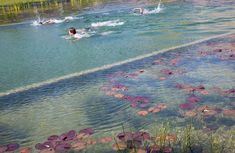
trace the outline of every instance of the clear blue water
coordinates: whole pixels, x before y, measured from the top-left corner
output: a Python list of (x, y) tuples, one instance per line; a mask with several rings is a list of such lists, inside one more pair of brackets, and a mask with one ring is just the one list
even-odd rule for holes
[[(221, 2), (215, 2), (211, 4), (205, 4), (186, 2), (180, 2), (164, 3), (164, 10), (158, 14), (145, 15), (141, 16), (132, 14), (132, 8), (139, 6), (134, 3), (128, 3), (128, 6), (123, 3), (119, 3), (109, 4), (82, 12), (78, 17), (82, 17), (82, 19), (78, 19), (71, 22), (45, 26), (33, 26), (27, 22), (23, 24), (10, 26), (1, 26), (0, 29), (0, 51), (1, 55), (0, 66), (0, 92), (1, 92), (54, 78), (108, 64), (127, 59), (155, 51), (161, 49), (189, 42), (210, 36), (227, 32), (234, 30), (234, 24), (235, 12), (234, 6), (229, 1), (225, 3)], [(78, 41), (66, 40), (62, 37), (67, 35), (67, 29), (72, 26), (78, 28), (83, 28), (91, 25), (92, 23), (106, 21), (119, 20), (125, 22), (124, 25), (112, 27), (102, 27), (95, 29), (96, 34), (91, 37), (82, 39)], [(113, 33), (103, 36), (99, 34), (112, 30)], [(150, 10), (158, 5), (147, 6)]]
[[(122, 125), (131, 130), (138, 130), (143, 129), (151, 132), (162, 123), (170, 121), (174, 128), (183, 127), (193, 121), (195, 127), (199, 129), (216, 129), (220, 127), (231, 129), (235, 126), (234, 116), (224, 114), (224, 109), (235, 110), (234, 103), (234, 92), (225, 92), (235, 87), (234, 56), (229, 56), (234, 54), (235, 36), (234, 34), (204, 42), (158, 54), (144, 59), (77, 77), (72, 77), (42, 86), (0, 97), (0, 145), (11, 143), (18, 143), (24, 146), (29, 146), (33, 147), (36, 143), (45, 141), (49, 135), (63, 133), (72, 129), (78, 131), (83, 128), (90, 127), (96, 129), (95, 137), (113, 136), (122, 130)], [(1, 92), (12, 89), (81, 71), (120, 61), (173, 46), (214, 35), (232, 31), (234, 20), (234, 5), (227, 3), (220, 5), (216, 2), (212, 4), (205, 4), (181, 2), (182, 3), (167, 3), (164, 10), (158, 14), (138, 16), (131, 13), (131, 8), (122, 4), (120, 9), (112, 11), (115, 6), (111, 4), (102, 9), (110, 13), (96, 13), (99, 9), (85, 12), (80, 16), (84, 17), (68, 23), (42, 26), (33, 26), (29, 23), (10, 26), (2, 26), (0, 31), (1, 57), (0, 65), (1, 79)], [(65, 39), (67, 28), (74, 26), (78, 28), (89, 26), (93, 23), (104, 21), (111, 21), (118, 19), (125, 24), (113, 27), (99, 27), (93, 31), (97, 31), (93, 36), (76, 41)], [(138, 115), (139, 111), (148, 109), (160, 103), (164, 103), (168, 107), (157, 113), (150, 113), (145, 117)], [(96, 145), (86, 152), (111, 152), (111, 143), (106, 146)], [(197, 109), (205, 104), (212, 108), (217, 113), (207, 117)], [(195, 96), (201, 101), (185, 105), (187, 98)], [(188, 89), (195, 86), (203, 85), (206, 89), (193, 92)], [(189, 110), (196, 112), (198, 116), (191, 118), (184, 114)], [(136, 106), (131, 97), (147, 99), (144, 104), (142, 99)], [(102, 32), (113, 31), (110, 35), (101, 35)], [(184, 88), (177, 87), (177, 83), (181, 84)], [(126, 86), (129, 90), (124, 90), (121, 86)], [(130, 97), (120, 98), (121, 94)], [(214, 50), (223, 49), (221, 53)], [(170, 70), (174, 75), (168, 75)], [(155, 6), (149, 6), (150, 10)], [(173, 59), (177, 59), (174, 65)]]

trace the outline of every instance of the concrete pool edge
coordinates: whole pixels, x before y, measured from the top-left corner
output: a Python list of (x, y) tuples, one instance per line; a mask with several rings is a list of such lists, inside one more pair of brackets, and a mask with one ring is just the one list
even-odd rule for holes
[(204, 42), (209, 40), (218, 38), (233, 34), (235, 34), (235, 31), (231, 31), (231, 32), (214, 36), (202, 39), (188, 43), (181, 45), (176, 46), (160, 50), (150, 53), (142, 55), (132, 58), (123, 61), (117, 62), (112, 64), (104, 65), (100, 67), (95, 68), (86, 70), (79, 72), (77, 72), (60, 77), (55, 78), (40, 82), (20, 87), (3, 92), (0, 93), (0, 97), (2, 97), (17, 93), (27, 91), (33, 89), (35, 89), (61, 81), (65, 80), (80, 77), (89, 74), (104, 70), (110, 69), (113, 67), (118, 66), (140, 60), (157, 55), (163, 53), (171, 51), (177, 49), (190, 46), (193, 45)]

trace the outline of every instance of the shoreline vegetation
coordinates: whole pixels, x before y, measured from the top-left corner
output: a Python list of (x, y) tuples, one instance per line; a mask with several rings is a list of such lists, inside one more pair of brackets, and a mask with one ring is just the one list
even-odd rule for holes
[(132, 131), (126, 129), (122, 124), (122, 130), (116, 133), (112, 133), (109, 135), (99, 137), (95, 136), (96, 132), (94, 129), (90, 128), (81, 129), (80, 131), (71, 130), (60, 135), (52, 135), (45, 139), (45, 142), (38, 142), (32, 146), (21, 146), (20, 144), (16, 143), (1, 145), (0, 150), (3, 153), (11, 151), (18, 151), (22, 153), (28, 153), (35, 152), (44, 153), (67, 152), (80, 152), (85, 150), (93, 152), (100, 152), (104, 151), (106, 152), (129, 153), (233, 153), (235, 149), (235, 129), (227, 129), (223, 127), (216, 130), (208, 129), (209, 128), (201, 129), (197, 129), (191, 123), (184, 127), (172, 130), (171, 126), (168, 121), (168, 123), (164, 123), (153, 129), (149, 132), (144, 130)]
[[(75, 13), (85, 8), (89, 8), (90, 7), (95, 6), (109, 2), (112, 2), (112, 0), (49, 0), (9, 0), (0, 0), (0, 25), (3, 24), (17, 23), (25, 20), (29, 20), (42, 16), (47, 18), (52, 17), (60, 17), (63, 15), (69, 15), (73, 13)], [(162, 0), (162, 3), (176, 1), (174, 0)], [(157, 3), (157, 1), (153, 1), (153, 0), (148, 3)], [(136, 3), (140, 3), (137, 0)]]

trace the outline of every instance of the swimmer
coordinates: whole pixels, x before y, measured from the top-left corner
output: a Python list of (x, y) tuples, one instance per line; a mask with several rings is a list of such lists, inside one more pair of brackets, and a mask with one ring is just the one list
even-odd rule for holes
[(56, 24), (55, 19), (49, 19), (49, 20), (37, 22), (42, 25), (49, 24), (55, 24), (55, 22)]
[(69, 28), (68, 33), (71, 37), (78, 39), (80, 39), (84, 37), (88, 37), (91, 36), (87, 33), (92, 29), (88, 28), (80, 29), (76, 30), (74, 27), (70, 27), (72, 28)]
[(144, 8), (134, 8), (133, 12), (139, 14), (144, 14)]
[(68, 32), (70, 36), (75, 36), (77, 32), (75, 28), (74, 27), (70, 27), (72, 28), (69, 28)]

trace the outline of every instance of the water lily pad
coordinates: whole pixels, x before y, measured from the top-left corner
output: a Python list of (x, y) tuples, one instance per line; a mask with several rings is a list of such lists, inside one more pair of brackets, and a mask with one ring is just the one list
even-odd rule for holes
[(83, 133), (91, 135), (94, 134), (94, 130), (91, 128), (87, 128), (80, 130), (79, 133)]
[(142, 110), (143, 111), (139, 111), (138, 114), (140, 116), (144, 116), (148, 115), (148, 111)]
[(73, 150), (80, 151), (80, 150), (84, 150), (86, 148), (86, 144), (83, 142), (76, 142), (78, 143), (74, 143), (72, 146)]
[(86, 143), (89, 145), (94, 145), (98, 142), (94, 139), (90, 139), (92, 138), (88, 139), (87, 138)]
[(7, 149), (6, 151), (8, 152), (17, 150), (20, 146), (19, 144), (15, 143), (14, 144), (10, 144), (6, 145)]
[(186, 102), (188, 103), (183, 103), (179, 105), (180, 108), (184, 110), (190, 110), (194, 108), (196, 106), (192, 103), (190, 103)]
[(50, 148), (53, 148), (53, 144), (52, 143), (48, 141), (49, 142), (40, 143), (36, 144), (35, 147), (37, 150), (42, 150)]
[(196, 112), (192, 111), (187, 111), (183, 114), (187, 117), (194, 117), (198, 114)]
[(223, 115), (226, 116), (235, 116), (235, 110), (229, 109), (224, 109), (223, 111)]
[(164, 103), (160, 103), (155, 106), (155, 107), (160, 108), (162, 110), (167, 108), (167, 105)]
[(7, 150), (7, 146), (0, 146), (0, 153), (2, 153), (6, 151)]
[(85, 139), (91, 136), (90, 135), (90, 134), (83, 133), (79, 133), (76, 138), (78, 139), (82, 139), (80, 140)]
[(59, 140), (59, 136), (57, 135), (52, 135), (48, 137), (48, 141), (54, 141)]
[(55, 150), (53, 148), (50, 148), (42, 150), (38, 153), (55, 153)]
[(119, 142), (117, 143), (116, 143), (112, 145), (112, 149), (116, 151), (125, 150), (127, 148), (127, 144), (124, 142)]
[(131, 132), (121, 132), (123, 133), (119, 133), (117, 136), (118, 139), (122, 141), (133, 140), (133, 133)]
[(200, 97), (195, 96), (191, 96), (187, 98), (187, 102), (194, 103), (200, 102)]
[(67, 151), (71, 149), (71, 145), (67, 143), (61, 143), (63, 144), (59, 144), (55, 146), (55, 151), (58, 152), (63, 152)]
[(21, 149), (20, 148), (20, 153), (31, 153), (32, 152), (32, 148), (30, 147), (26, 147)]
[(113, 141), (113, 138), (111, 137), (104, 137), (100, 139), (99, 142), (102, 143), (109, 143)]

